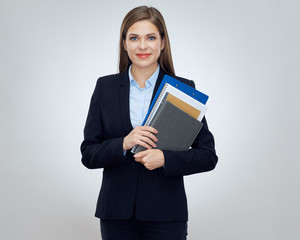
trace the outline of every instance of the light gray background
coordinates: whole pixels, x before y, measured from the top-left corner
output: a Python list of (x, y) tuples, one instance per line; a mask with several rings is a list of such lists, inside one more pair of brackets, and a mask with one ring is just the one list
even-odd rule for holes
[(189, 239), (232, 240), (297, 240), (300, 234), (299, 152), (299, 121), (300, 111), (299, 82), (300, 2), (289, 0), (243, 0), (154, 1), (44, 0), (0, 0), (0, 98), (1, 157), (0, 180), (0, 239), (49, 240), (65, 240), (100, 239), (98, 219), (93, 217), (102, 171), (85, 169), (81, 164), (79, 146), (83, 138), (82, 134), (91, 95), (98, 77), (117, 72), (118, 37), (121, 21), (127, 12), (135, 6), (145, 4), (157, 7), (165, 17), (170, 37), (175, 67), (177, 75), (195, 80), (197, 88), (210, 96), (207, 117), (210, 129), (215, 135), (219, 164), (213, 172), (190, 176), (185, 178), (189, 204)]

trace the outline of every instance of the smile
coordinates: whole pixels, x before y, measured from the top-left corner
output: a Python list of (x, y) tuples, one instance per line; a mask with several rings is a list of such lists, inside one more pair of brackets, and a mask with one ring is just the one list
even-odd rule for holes
[(152, 54), (148, 53), (138, 53), (140, 54), (136, 54), (139, 58), (143, 58), (143, 59), (147, 58)]

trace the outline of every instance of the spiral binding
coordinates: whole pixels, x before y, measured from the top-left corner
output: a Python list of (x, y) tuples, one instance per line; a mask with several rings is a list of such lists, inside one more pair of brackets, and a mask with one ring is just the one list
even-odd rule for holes
[[(166, 82), (160, 93), (150, 113), (144, 125), (145, 126), (149, 126), (156, 112), (159, 107), (160, 104), (164, 98), (167, 88), (168, 84)], [(131, 152), (134, 153), (138, 145), (136, 145), (132, 148)]]
[(147, 126), (149, 126), (156, 112), (159, 107), (159, 106), (163, 99), (164, 98), (167, 87), (168, 84), (166, 83), (162, 89), (158, 97), (158, 98), (153, 107), (144, 125)]

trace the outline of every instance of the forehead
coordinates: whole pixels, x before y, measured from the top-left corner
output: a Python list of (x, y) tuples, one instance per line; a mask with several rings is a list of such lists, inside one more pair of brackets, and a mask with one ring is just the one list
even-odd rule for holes
[(154, 33), (158, 34), (158, 32), (159, 32), (157, 28), (153, 23), (148, 20), (141, 20), (143, 21), (139, 21), (130, 26), (128, 30), (127, 35), (132, 34), (142, 35), (146, 35), (150, 33)]

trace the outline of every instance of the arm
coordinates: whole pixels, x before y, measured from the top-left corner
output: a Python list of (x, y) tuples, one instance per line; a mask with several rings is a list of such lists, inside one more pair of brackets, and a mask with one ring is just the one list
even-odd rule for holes
[(84, 130), (84, 140), (81, 145), (82, 161), (83, 165), (91, 169), (108, 167), (112, 167), (116, 165), (126, 163), (126, 158), (123, 153), (123, 137), (114, 138), (110, 139), (104, 139), (104, 131), (101, 116), (101, 89), (100, 85), (101, 77), (97, 82), (96, 87), (92, 96), (91, 100), (88, 114)]
[[(92, 97), (86, 123), (84, 130), (84, 140), (81, 145), (82, 161), (83, 165), (90, 169), (99, 168), (104, 168), (117, 166), (121, 164), (126, 164), (130, 161), (126, 153), (124, 157), (124, 152), (131, 149), (135, 145), (141, 145), (147, 148), (155, 147), (155, 141), (157, 141), (155, 135), (156, 131), (154, 128), (147, 126), (139, 126), (133, 129), (126, 137), (122, 135), (122, 127), (117, 125), (111, 126), (107, 123), (112, 119), (116, 119), (117, 116), (115, 115), (116, 109), (113, 107), (106, 108), (105, 112), (101, 107), (105, 103), (102, 103), (103, 93), (108, 93), (113, 90), (101, 86), (101, 77), (98, 81)], [(116, 99), (106, 99), (106, 102), (110, 102)], [(106, 119), (106, 123), (103, 121), (102, 116)], [(117, 137), (110, 137), (115, 136)]]

